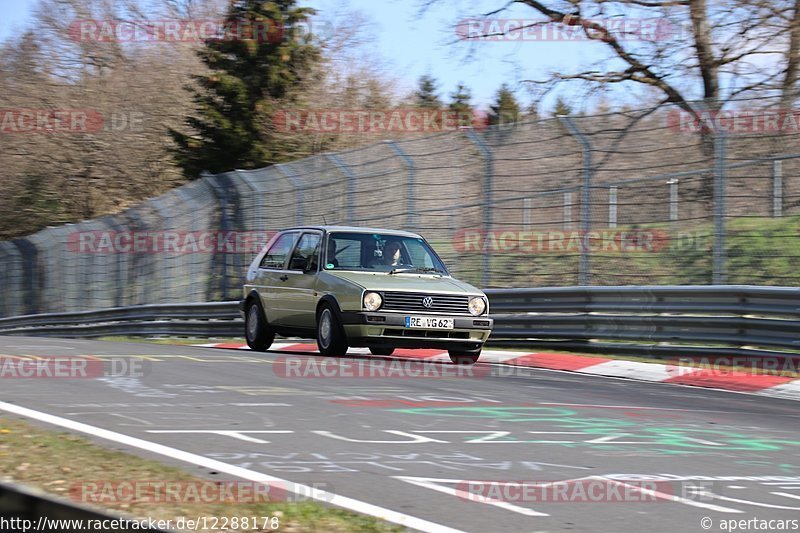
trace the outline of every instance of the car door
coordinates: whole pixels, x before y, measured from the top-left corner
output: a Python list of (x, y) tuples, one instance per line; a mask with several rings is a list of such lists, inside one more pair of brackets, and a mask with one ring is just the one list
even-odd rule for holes
[(318, 297), (315, 290), (316, 286), (322, 238), (322, 231), (304, 231), (298, 240), (289, 260), (286, 272), (288, 278), (285, 283), (282, 298), (286, 309), (284, 326), (297, 328), (314, 329), (316, 325), (315, 311)]
[(282, 325), (288, 310), (280, 294), (285, 290), (288, 277), (286, 266), (291, 252), (300, 234), (300, 231), (289, 231), (278, 236), (260, 262), (253, 286), (257, 288), (269, 323), (273, 325)]

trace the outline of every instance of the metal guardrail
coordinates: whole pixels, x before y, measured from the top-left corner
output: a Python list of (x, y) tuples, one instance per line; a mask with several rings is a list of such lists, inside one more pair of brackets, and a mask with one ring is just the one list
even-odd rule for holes
[(142, 336), (146, 335), (209, 336), (220, 337), (239, 336), (243, 335), (243, 322), (238, 311), (238, 302), (213, 302), (209, 303), (157, 304), (115, 308), (69, 313), (53, 313), (21, 316), (0, 319), (0, 335), (22, 335), (64, 337), (95, 337), (116, 335)]
[(724, 355), (749, 356), (772, 355), (800, 355), (800, 288), (721, 285), (717, 286), (636, 286), (614, 287), (574, 287), (486, 290), (495, 324), (491, 339), (492, 344), (506, 346), (542, 346), (585, 351), (641, 353), (652, 355)]
[[(546, 347), (577, 350), (645, 353), (655, 355), (690, 355), (694, 354), (735, 355), (800, 355), (800, 288), (745, 286), (624, 286), (620, 287), (574, 287), (486, 290), (495, 324), (490, 343), (497, 346)], [(238, 302), (151, 305), (71, 313), (41, 314), (0, 319), (0, 335), (88, 337), (115, 335), (167, 335), (209, 337), (243, 336), (243, 323), (238, 310)]]

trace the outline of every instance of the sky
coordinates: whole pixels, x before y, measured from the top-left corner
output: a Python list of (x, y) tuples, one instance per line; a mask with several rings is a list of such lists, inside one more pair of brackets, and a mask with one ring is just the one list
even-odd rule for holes
[[(430, 74), (440, 82), (440, 96), (447, 100), (460, 81), (471, 89), (474, 103), (484, 108), (493, 101), (496, 91), (503, 82), (509, 83), (523, 102), (528, 101), (525, 79), (543, 79), (550, 72), (566, 64), (577, 65), (601, 57), (602, 44), (597, 43), (575, 42), (468, 42), (457, 38), (456, 27), (459, 21), (477, 16), (502, 6), (506, 0), (475, 0), (471, 1), (439, 0), (422, 14), (420, 0), (309, 0), (306, 4), (317, 9), (321, 17), (335, 9), (359, 11), (374, 23), (372, 29), (376, 39), (375, 53), (387, 59), (394, 68), (392, 72), (406, 89), (413, 90), (420, 75)], [(527, 6), (517, 6), (497, 17), (510, 18), (540, 18)]]
[(31, 16), (32, 9), (36, 2), (33, 0), (0, 0), (0, 41), (5, 40), (8, 36), (25, 27)]
[[(409, 92), (414, 89), (420, 76), (430, 74), (439, 82), (439, 96), (446, 102), (460, 81), (472, 90), (474, 106), (485, 108), (493, 101), (497, 90), (503, 82), (509, 83), (524, 106), (531, 100), (522, 79), (544, 79), (549, 72), (567, 64), (574, 68), (601, 56), (602, 44), (594, 42), (468, 42), (457, 38), (456, 29), (457, 22), (497, 8), (505, 0), (439, 0), (430, 8), (421, 14), (421, 0), (301, 0), (300, 4), (316, 8), (323, 19), (354, 10), (361, 13), (369, 22), (363, 33), (375, 39), (369, 49), (392, 77), (396, 78), (401, 92)], [(4, 40), (29, 24), (37, 0), (0, 0), (0, 40)], [(527, 6), (516, 6), (499, 17), (539, 18)]]

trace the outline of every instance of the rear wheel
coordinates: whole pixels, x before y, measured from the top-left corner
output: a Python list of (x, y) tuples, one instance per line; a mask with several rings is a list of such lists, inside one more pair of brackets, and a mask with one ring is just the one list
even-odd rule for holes
[(389, 347), (377, 346), (379, 347), (369, 347), (370, 352), (374, 355), (383, 356), (389, 356), (394, 352), (395, 348)]
[(264, 352), (270, 347), (274, 340), (275, 334), (269, 327), (266, 321), (261, 305), (256, 301), (250, 301), (246, 309), (245, 320), (245, 329), (247, 344), (252, 350)]
[(459, 365), (471, 365), (475, 363), (479, 359), (481, 352), (480, 348), (479, 350), (473, 351), (465, 351), (449, 350), (449, 355), (452, 362)]
[(320, 354), (325, 355), (342, 355), (346, 354), (348, 348), (346, 335), (339, 319), (337, 315), (329, 304), (323, 304), (318, 314), (317, 321), (317, 343)]

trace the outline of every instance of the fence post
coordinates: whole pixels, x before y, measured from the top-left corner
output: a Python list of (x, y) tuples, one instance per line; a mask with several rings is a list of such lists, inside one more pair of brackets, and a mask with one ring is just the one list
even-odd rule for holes
[(531, 205), (532, 203), (531, 198), (523, 198), (523, 228), (526, 232), (531, 229), (532, 220), (531, 213)]
[(563, 192), (563, 212), (562, 216), (563, 220), (563, 227), (566, 229), (572, 229), (572, 203), (573, 205), (572, 192)]
[[(228, 173), (212, 174), (204, 172), (200, 175), (205, 179), (216, 195), (220, 211), (219, 228), (215, 228), (223, 234), (227, 234), (235, 228), (235, 212), (239, 202), (237, 193)], [(220, 276), (217, 288), (219, 291), (219, 298), (226, 299), (230, 298), (230, 279), (228, 257), (216, 249), (212, 255), (212, 277), (215, 272)]]
[(330, 160), (339, 170), (344, 175), (347, 180), (346, 195), (346, 206), (347, 220), (348, 224), (353, 225), (355, 224), (355, 175), (341, 160), (336, 154), (326, 154), (326, 158)]
[[(477, 147), (484, 157), (483, 209), (483, 228), (486, 235), (492, 231), (493, 221), (492, 205), (493, 203), (493, 154), (491, 150), (484, 140), (475, 133), (474, 129), (470, 128), (465, 130), (467, 138)], [(489, 252), (485, 246), (482, 255), (482, 274), (481, 279), (482, 287), (488, 287), (490, 282), (490, 273), (491, 265)]]
[[(592, 146), (585, 134), (577, 127), (569, 116), (559, 115), (559, 120), (564, 124), (571, 134), (582, 145), (582, 174), (581, 197), (581, 243), (585, 242), (591, 230), (591, 194), (593, 167), (592, 158)], [(589, 246), (582, 245), (579, 266), (578, 283), (583, 286), (588, 285), (590, 276), (590, 253)]]
[(608, 218), (609, 228), (617, 228), (617, 206), (618, 186), (610, 186), (608, 192), (608, 200), (609, 204), (608, 211)]
[(678, 220), (678, 189), (679, 179), (673, 178), (666, 181), (669, 186), (669, 221), (673, 222)]
[(407, 183), (407, 216), (406, 225), (409, 230), (415, 229), (416, 223), (416, 200), (415, 196), (416, 180), (416, 169), (413, 160), (399, 146), (395, 141), (387, 140), (385, 142), (403, 162), (408, 172)]
[(725, 269), (726, 265), (725, 242), (726, 232), (725, 221), (726, 207), (725, 203), (726, 197), (726, 159), (727, 139), (724, 131), (720, 130), (715, 133), (714, 138), (715, 168), (714, 173), (714, 231), (712, 284), (717, 285), (722, 285), (726, 283), (726, 274)]
[(301, 226), (304, 222), (304, 207), (305, 203), (304, 196), (304, 184), (294, 171), (282, 164), (274, 165), (277, 170), (287, 178), (295, 189), (297, 201), (296, 210), (296, 224)]
[(782, 173), (782, 160), (774, 160), (772, 166), (773, 189), (772, 216), (775, 217), (782, 217), (783, 186)]
[(39, 265), (39, 253), (36, 247), (27, 237), (12, 239), (11, 243), (16, 247), (20, 254), (22, 259), (22, 291), (24, 295), (22, 302), (23, 303), (22, 310), (19, 314), (36, 314), (41, 313), (40, 297), (43, 288), (41, 281)]

